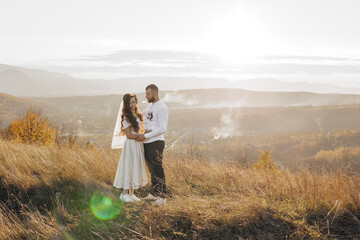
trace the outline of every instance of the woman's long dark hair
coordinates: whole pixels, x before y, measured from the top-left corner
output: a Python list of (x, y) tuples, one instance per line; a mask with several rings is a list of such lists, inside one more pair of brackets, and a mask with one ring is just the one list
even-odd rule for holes
[(137, 121), (130, 108), (130, 102), (131, 98), (135, 98), (136, 106), (135, 110), (138, 117), (142, 122), (143, 120), (141, 113), (140, 113), (137, 105), (138, 101), (137, 96), (128, 93), (123, 96), (123, 108), (121, 116), (122, 121), (121, 122), (121, 131), (125, 136), (125, 132), (123, 128), (123, 122), (125, 118), (131, 125), (135, 132), (139, 132), (140, 128), (140, 127)]

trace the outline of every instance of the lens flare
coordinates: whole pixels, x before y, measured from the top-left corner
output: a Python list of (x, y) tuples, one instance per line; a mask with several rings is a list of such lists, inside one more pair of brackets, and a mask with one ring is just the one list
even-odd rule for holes
[(92, 198), (90, 203), (90, 207), (93, 214), (98, 218), (102, 220), (109, 220), (114, 218), (121, 212), (123, 204), (123, 202), (119, 200), (114, 202), (113, 200), (106, 196), (100, 195), (102, 194), (95, 193)]

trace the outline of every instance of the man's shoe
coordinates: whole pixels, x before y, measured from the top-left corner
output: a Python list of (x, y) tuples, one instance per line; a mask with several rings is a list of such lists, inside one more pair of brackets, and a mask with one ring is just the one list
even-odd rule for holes
[(129, 196), (134, 200), (132, 201), (138, 202), (142, 200), (140, 199), (134, 194), (130, 195)]
[(150, 200), (157, 200), (158, 198), (149, 193), (147, 197), (146, 197), (143, 199)]
[(159, 197), (154, 203), (155, 204), (161, 205), (166, 204), (166, 199), (164, 198)]
[(119, 198), (121, 198), (119, 199), (125, 202), (133, 202), (134, 200), (127, 194), (121, 194)]

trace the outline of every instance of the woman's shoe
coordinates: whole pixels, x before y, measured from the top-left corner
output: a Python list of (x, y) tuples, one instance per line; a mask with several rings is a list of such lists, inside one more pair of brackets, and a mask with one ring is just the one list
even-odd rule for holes
[(142, 200), (140, 199), (134, 194), (130, 195), (129, 196), (131, 197), (133, 201), (138, 202)]
[(119, 199), (125, 202), (133, 202), (134, 201), (130, 195), (126, 194), (121, 194), (119, 198), (121, 198)]

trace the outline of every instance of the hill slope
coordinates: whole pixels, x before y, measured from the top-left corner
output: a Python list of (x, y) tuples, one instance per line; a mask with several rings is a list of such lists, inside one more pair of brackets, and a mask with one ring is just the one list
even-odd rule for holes
[[(168, 189), (167, 205), (156, 206), (145, 200), (138, 203), (122, 204), (118, 198), (121, 192), (112, 186), (120, 152), (102, 148), (86, 148), (62, 146), (45, 147), (7, 142), (0, 139), (0, 158), (2, 162), (0, 170), (1, 209), (0, 214), (0, 239), (72, 239), (133, 239), (137, 238), (154, 239), (310, 239), (351, 238), (360, 234), (359, 211), (360, 192), (359, 188), (360, 180), (357, 175), (349, 176), (340, 171), (336, 173), (314, 173), (307, 170), (295, 171), (246, 168), (236, 162), (224, 164), (191, 158), (183, 155), (165, 155), (164, 163)], [(104, 220), (105, 214), (119, 209), (120, 211), (113, 219)], [(146, 196), (149, 190), (148, 186), (135, 192), (141, 198)]]
[[(207, 133), (212, 132), (216, 135), (232, 135), (259, 132), (265, 133), (274, 132), (319, 131), (337, 130), (348, 128), (359, 128), (359, 105), (352, 105), (360, 102), (360, 95), (330, 94), (318, 94), (302, 92), (289, 93), (283, 92), (276, 93), (268, 92), (255, 92), (233, 89), (209, 89), (207, 90), (183, 90), (174, 92), (166, 91), (161, 91), (161, 99), (166, 103), (170, 110), (169, 121), (169, 133), (186, 131)], [(47, 116), (57, 124), (65, 123), (81, 135), (103, 135), (108, 140), (112, 133), (122, 96), (116, 95), (39, 98), (26, 98), (13, 102), (14, 97), (3, 95), (0, 100), (3, 126), (10, 123), (16, 117), (31, 105), (39, 106)], [(147, 104), (143, 92), (138, 94), (140, 109), (145, 109)], [(225, 122), (224, 117), (230, 119)]]
[(151, 83), (155, 83), (163, 90), (195, 89), (214, 88), (224, 88), (245, 89), (254, 91), (306, 91), (322, 93), (332, 92), (350, 94), (360, 94), (360, 89), (354, 88), (345, 88), (326, 84), (303, 82), (285, 82), (274, 79), (260, 78), (262, 79), (250, 79), (239, 81), (230, 81), (224, 78), (202, 78), (189, 76), (187, 77), (170, 77), (164, 76), (152, 77), (140, 76), (142, 77), (121, 78), (113, 80), (95, 79), (81, 79), (72, 77), (68, 75), (59, 73), (0, 64), (0, 92), (4, 92), (18, 96), (68, 96), (89, 95), (122, 94), (128, 92), (142, 92), (147, 85)]
[(64, 115), (66, 111), (64, 111), (53, 105), (42, 101), (38, 101), (30, 99), (21, 98), (0, 92), (0, 128), (5, 127), (18, 117), (27, 111), (30, 107), (41, 110), (45, 115), (50, 116), (54, 116), (55, 114)]
[[(310, 106), (333, 105), (337, 105), (360, 104), (360, 95), (340, 94), (321, 94), (306, 92), (261, 92), (238, 89), (190, 89), (192, 90), (164, 91), (160, 91), (160, 98), (167, 104), (170, 109), (184, 109), (234, 107), (256, 107), (279, 106)], [(112, 111), (117, 110), (114, 106), (118, 107), (122, 99), (122, 95), (101, 95), (97, 96), (54, 97), (50, 98), (39, 97), (27, 98), (29, 99), (46, 102), (65, 109), (74, 109), (75, 107), (79, 109), (93, 109), (101, 112), (104, 111), (104, 106), (110, 105)], [(143, 92), (137, 93), (139, 101), (139, 106), (142, 110), (147, 105), (147, 101)]]

